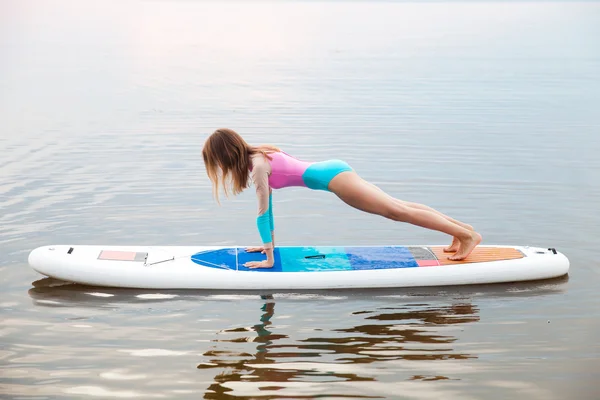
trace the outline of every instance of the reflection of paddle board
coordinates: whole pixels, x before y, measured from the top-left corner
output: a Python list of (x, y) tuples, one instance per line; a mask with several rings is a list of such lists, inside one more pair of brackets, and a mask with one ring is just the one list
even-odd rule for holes
[(67, 281), (98, 286), (169, 289), (319, 289), (436, 286), (522, 281), (552, 278), (568, 274), (569, 260), (554, 249), (514, 246), (478, 246), (467, 259), (457, 262), (448, 260), (441, 246), (305, 247), (279, 247), (275, 249), (275, 264), (273, 268), (251, 270), (243, 266), (245, 262), (266, 259), (264, 254), (245, 252), (244, 247), (197, 247), (99, 246), (58, 245), (39, 247), (30, 253), (29, 262), (33, 269), (44, 275)]

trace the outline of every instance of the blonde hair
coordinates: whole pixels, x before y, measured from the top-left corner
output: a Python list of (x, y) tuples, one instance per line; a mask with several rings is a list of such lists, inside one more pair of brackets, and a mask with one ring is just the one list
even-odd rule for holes
[(219, 201), (219, 187), (222, 183), (227, 198), (230, 190), (235, 196), (240, 193), (249, 186), (248, 178), (251, 165), (251, 156), (257, 154), (261, 154), (266, 158), (271, 159), (268, 153), (279, 152), (279, 148), (270, 145), (254, 146), (249, 145), (241, 136), (232, 129), (224, 128), (219, 128), (206, 141), (202, 151), (204, 163), (208, 176), (212, 183), (213, 195), (218, 203)]

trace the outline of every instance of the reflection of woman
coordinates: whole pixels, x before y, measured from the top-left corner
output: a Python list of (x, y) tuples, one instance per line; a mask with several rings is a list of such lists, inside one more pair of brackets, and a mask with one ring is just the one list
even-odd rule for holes
[[(264, 313), (262, 314), (260, 319), (261, 323), (253, 326), (258, 336), (255, 341), (264, 343), (257, 347), (257, 352), (255, 356), (257, 362), (263, 362), (266, 360), (267, 352), (267, 346), (272, 343), (270, 339), (272, 332), (267, 329), (267, 327), (272, 324), (270, 320), (274, 314), (275, 303), (272, 301), (268, 301), (260, 308)], [(264, 300), (269, 298), (272, 299), (272, 296), (260, 296)]]
[[(275, 304), (271, 295), (260, 296), (265, 302), (261, 308), (263, 312), (260, 318), (260, 322), (251, 328), (235, 329), (225, 332), (234, 332), (254, 330), (258, 336), (245, 338), (244, 342), (248, 341), (261, 343), (256, 348), (256, 352), (253, 359), (245, 359), (239, 360), (238, 357), (243, 354), (246, 356), (250, 354), (231, 352), (229, 355), (236, 359), (235, 363), (226, 358), (224, 359), (211, 359), (209, 364), (198, 364), (197, 369), (214, 368), (233, 368), (233, 370), (219, 374), (214, 378), (215, 382), (209, 386), (209, 392), (205, 393), (204, 399), (220, 399), (226, 390), (221, 385), (230, 381), (239, 381), (242, 375), (245, 375), (244, 371), (252, 370), (252, 374), (256, 376), (260, 376), (261, 380), (266, 382), (287, 381), (289, 373), (285, 373), (283, 377), (279, 376), (281, 372), (277, 370), (271, 370), (267, 368), (252, 368), (246, 364), (267, 364), (273, 361), (267, 360), (268, 352), (268, 346), (272, 344), (272, 341), (282, 338), (288, 338), (284, 335), (275, 335), (267, 329), (274, 314)], [(215, 353), (221, 357), (229, 353), (220, 351)], [(239, 341), (234, 339), (231, 341), (235, 343)]]
[(339, 160), (331, 160), (319, 162), (309, 162), (301, 161), (273, 146), (251, 146), (237, 133), (229, 129), (217, 129), (207, 140), (203, 149), (203, 157), (207, 173), (213, 184), (213, 191), (217, 199), (220, 183), (224, 186), (227, 195), (229, 182), (235, 195), (241, 192), (248, 186), (249, 174), (256, 187), (259, 207), (257, 225), (263, 243), (262, 247), (248, 249), (248, 251), (261, 251), (267, 254), (267, 259), (259, 262), (255, 261), (245, 264), (251, 268), (271, 268), (274, 263), (273, 249), (274, 233), (271, 190), (292, 186), (304, 186), (312, 189), (331, 191), (347, 204), (362, 211), (383, 216), (396, 221), (406, 222), (423, 227), (443, 232), (453, 236), (453, 243), (445, 250), (456, 253), (447, 258), (454, 260), (465, 259), (481, 241), (481, 237), (471, 226), (449, 217), (427, 206), (398, 200), (386, 194), (380, 189), (361, 178), (347, 163)]

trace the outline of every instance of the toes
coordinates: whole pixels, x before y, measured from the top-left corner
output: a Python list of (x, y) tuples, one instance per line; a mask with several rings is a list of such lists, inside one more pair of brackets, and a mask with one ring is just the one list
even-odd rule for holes
[(469, 256), (467, 255), (461, 255), (455, 254), (453, 255), (448, 257), (449, 260), (454, 261), (461, 261), (467, 258)]

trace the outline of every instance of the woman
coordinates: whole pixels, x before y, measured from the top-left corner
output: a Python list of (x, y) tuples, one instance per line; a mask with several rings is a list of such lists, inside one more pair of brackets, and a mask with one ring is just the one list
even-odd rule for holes
[(249, 186), (249, 177), (254, 183), (258, 200), (257, 227), (264, 246), (250, 248), (246, 251), (266, 253), (267, 259), (263, 261), (246, 263), (248, 268), (271, 268), (274, 263), (274, 229), (272, 207), (272, 190), (292, 186), (303, 186), (317, 190), (324, 190), (332, 192), (349, 205), (360, 210), (385, 217), (395, 221), (407, 222), (419, 226), (449, 234), (453, 237), (452, 244), (443, 250), (455, 253), (447, 258), (451, 260), (461, 260), (467, 257), (481, 241), (481, 236), (469, 225), (451, 218), (427, 206), (403, 201), (393, 198), (377, 187), (364, 180), (345, 162), (338, 160), (331, 160), (320, 162), (309, 162), (301, 161), (273, 146), (251, 146), (238, 134), (230, 129), (223, 128), (215, 131), (207, 140), (203, 149), (203, 157), (207, 173), (213, 185), (213, 194), (218, 202), (219, 184), (223, 184), (226, 196), (231, 190), (235, 196)]

